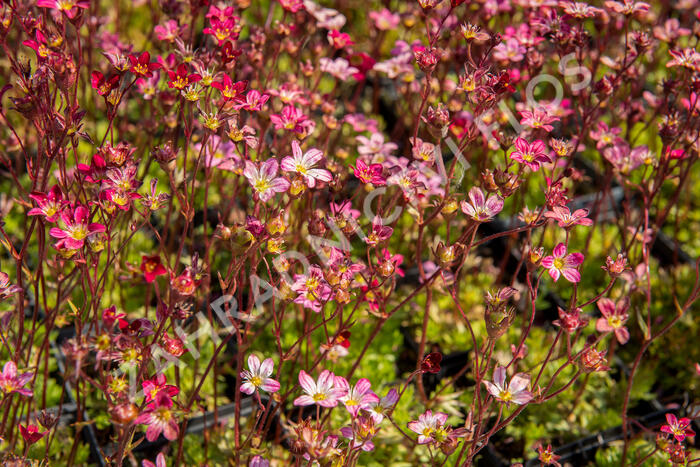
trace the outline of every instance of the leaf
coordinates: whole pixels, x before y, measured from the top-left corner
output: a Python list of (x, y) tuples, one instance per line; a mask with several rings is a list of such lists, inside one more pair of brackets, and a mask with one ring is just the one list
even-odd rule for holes
[(651, 337), (649, 329), (647, 325), (646, 321), (642, 315), (640, 309), (637, 309), (636, 312), (637, 317), (637, 321), (642, 332), (644, 336), (645, 341), (650, 339)]

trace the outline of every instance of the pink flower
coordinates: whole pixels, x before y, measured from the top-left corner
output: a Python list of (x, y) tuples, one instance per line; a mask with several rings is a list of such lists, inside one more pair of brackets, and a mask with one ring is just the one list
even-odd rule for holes
[(473, 187), (469, 192), (469, 202), (463, 200), (460, 205), (462, 212), (478, 222), (485, 222), (491, 219), (503, 209), (504, 202), (502, 198), (495, 194), (490, 194), (486, 199), (481, 189), (477, 187)]
[(649, 3), (639, 2), (635, 2), (632, 0), (623, 0), (621, 2), (609, 0), (604, 3), (605, 7), (617, 13), (629, 16), (639, 13), (644, 13), (648, 11), (650, 7)]
[(679, 442), (681, 442), (687, 437), (691, 437), (695, 436), (695, 432), (690, 427), (691, 420), (688, 418), (677, 419), (675, 415), (668, 413), (666, 415), (667, 425), (663, 425), (660, 429), (660, 431), (670, 434)]
[(700, 54), (693, 47), (680, 50), (669, 50), (669, 53), (672, 55), (673, 59), (666, 63), (666, 67), (675, 67), (677, 66), (687, 68), (691, 70), (696, 70), (700, 62)]
[(32, 378), (32, 373), (30, 372), (23, 373), (18, 375), (16, 364), (12, 361), (6, 362), (0, 375), (0, 390), (6, 395), (17, 393), (24, 396), (30, 397), (34, 394), (32, 390), (23, 388)]
[(299, 274), (294, 276), (295, 281), (291, 288), (299, 294), (293, 302), (301, 304), (306, 308), (310, 309), (316, 312), (320, 312), (322, 307), (322, 302), (328, 301), (331, 297), (332, 291), (323, 276), (323, 273), (319, 267), (314, 265), (310, 267), (308, 275), (301, 275)]
[(154, 31), (159, 41), (173, 42), (177, 39), (184, 28), (180, 27), (177, 21), (171, 19), (160, 25), (155, 26)]
[(493, 48), (493, 57), (497, 60), (502, 61), (519, 62), (524, 59), (527, 49), (519, 43), (517, 39), (510, 37)]
[(248, 370), (241, 371), (240, 375), (244, 382), (241, 386), (240, 391), (246, 394), (253, 394), (257, 389), (270, 393), (276, 393), (280, 388), (280, 383), (268, 377), (273, 373), (274, 365), (272, 358), (265, 359), (262, 364), (257, 356), (251, 354), (248, 358)]
[(32, 216), (42, 215), (47, 222), (56, 222), (60, 212), (67, 203), (58, 185), (54, 185), (49, 191), (48, 193), (33, 192), (28, 196), (37, 203), (38, 207), (30, 209), (27, 215)]
[(537, 129), (541, 128), (550, 133), (553, 129), (552, 123), (560, 120), (560, 118), (556, 116), (550, 115), (546, 108), (542, 107), (539, 107), (531, 111), (525, 110), (520, 112), (522, 119), (520, 122), (521, 125), (527, 126), (533, 129)]
[(400, 21), (400, 16), (391, 12), (386, 7), (380, 11), (372, 11), (368, 14), (370, 19), (378, 30), (383, 30), (383, 31), (395, 29), (399, 25)]
[(600, 150), (609, 145), (617, 145), (621, 139), (619, 136), (622, 130), (618, 127), (609, 128), (605, 122), (599, 121), (596, 129), (590, 131), (589, 136), (597, 142), (596, 147), (599, 151)]
[(290, 185), (289, 181), (282, 177), (277, 177), (279, 165), (276, 159), (271, 158), (262, 163), (259, 169), (252, 161), (246, 161), (244, 175), (248, 180), (258, 195), (261, 201), (266, 202), (272, 198), (277, 193), (284, 193), (289, 189)]
[(407, 425), (410, 430), (418, 434), (417, 443), (420, 444), (427, 444), (432, 443), (441, 438), (441, 433), (444, 432), (446, 438), (447, 433), (444, 427), (448, 417), (447, 414), (440, 412), (433, 414), (431, 410), (428, 410), (419, 416), (418, 420), (411, 421)]
[(320, 70), (330, 74), (341, 81), (345, 81), (360, 71), (358, 69), (350, 65), (350, 64), (345, 58), (337, 58), (334, 60), (324, 57), (319, 60), (320, 66)]
[(625, 297), (616, 304), (611, 300), (607, 298), (602, 298), (598, 300), (597, 305), (600, 311), (603, 316), (596, 321), (596, 331), (603, 333), (614, 332), (617, 339), (620, 344), (625, 344), (629, 339), (630, 335), (628, 330), (624, 325), (628, 318), (629, 298)]
[(344, 378), (336, 378), (335, 383), (336, 387), (345, 389), (346, 394), (339, 399), (343, 402), (347, 410), (353, 417), (357, 417), (360, 409), (368, 409), (371, 403), (378, 403), (380, 399), (371, 389), (371, 382), (365, 378), (360, 379), (352, 389)]
[(376, 245), (389, 239), (393, 233), (394, 229), (388, 226), (384, 226), (382, 220), (378, 215), (373, 219), (372, 226), (372, 230), (368, 236), (364, 239), (367, 244), (371, 246), (376, 246)]
[(155, 464), (152, 462), (148, 460), (143, 460), (142, 463), (142, 467), (167, 467), (165, 456), (162, 451), (157, 455), (156, 459), (156, 463)]
[(347, 390), (343, 387), (335, 387), (337, 378), (331, 371), (323, 370), (319, 376), (318, 381), (314, 381), (312, 377), (303, 370), (301, 370), (298, 377), (300, 385), (306, 394), (295, 399), (293, 403), (296, 406), (300, 406), (317, 405), (328, 408), (334, 407), (339, 403), (339, 398), (344, 396)]
[(308, 133), (313, 128), (314, 124), (303, 112), (292, 105), (287, 105), (282, 109), (281, 114), (274, 114), (270, 115), (270, 119), (276, 130), (283, 129), (288, 131), (292, 131), (296, 133)]
[(383, 168), (381, 164), (372, 164), (368, 165), (360, 159), (358, 159), (355, 166), (352, 167), (354, 175), (364, 183), (370, 183), (376, 186), (381, 186), (386, 184), (386, 180), (382, 175)]
[(567, 280), (573, 283), (578, 283), (581, 279), (581, 275), (577, 269), (584, 259), (584, 255), (580, 253), (573, 253), (567, 254), (567, 249), (565, 243), (560, 243), (554, 248), (553, 254), (545, 257), (541, 261), (542, 266), (549, 270), (549, 274), (555, 282), (559, 279), (560, 275), (564, 275)]
[(3, 272), (0, 272), (0, 301), (10, 296), (22, 291), (22, 288), (16, 285), (10, 283), (9, 275)]
[(60, 217), (64, 225), (63, 229), (55, 227), (50, 230), (50, 235), (58, 239), (63, 240), (63, 247), (74, 250), (79, 249), (84, 245), (85, 239), (102, 232), (105, 232), (106, 228), (104, 225), (97, 223), (88, 223), (89, 212), (87, 208), (81, 205), (79, 205), (72, 209), (68, 208), (60, 213)]
[(483, 381), (488, 391), (495, 399), (508, 405), (512, 402), (519, 405), (527, 404), (533, 398), (533, 394), (527, 390), (530, 383), (530, 376), (523, 373), (517, 373), (511, 379), (510, 383), (506, 384), (506, 368), (498, 366), (493, 372), (494, 382)]
[(378, 156), (382, 159), (389, 157), (398, 148), (397, 144), (391, 142), (385, 143), (385, 137), (380, 133), (373, 133), (370, 138), (361, 135), (356, 137), (356, 139), (360, 144), (358, 147), (359, 154), (366, 156)]
[(141, 424), (148, 425), (146, 433), (146, 439), (151, 442), (155, 441), (162, 433), (166, 439), (172, 441), (176, 439), (179, 432), (179, 428), (172, 410), (173, 402), (166, 392), (162, 391), (157, 395), (155, 400), (150, 402), (146, 407), (145, 411), (135, 419), (135, 424)]
[(302, 151), (298, 142), (295, 139), (292, 143), (292, 148), (293, 156), (287, 156), (282, 159), (281, 167), (284, 171), (297, 173), (303, 176), (306, 183), (310, 188), (314, 187), (317, 180), (324, 182), (329, 182), (333, 179), (331, 173), (325, 169), (313, 168), (317, 163), (323, 159), (323, 154), (320, 150), (313, 148), (302, 154)]
[(593, 225), (593, 220), (586, 217), (588, 214), (588, 210), (584, 209), (577, 209), (572, 215), (568, 207), (564, 206), (554, 206), (551, 211), (544, 213), (545, 217), (557, 220), (559, 226), (566, 229), (570, 229), (576, 225), (589, 226)]
[(380, 423), (383, 419), (399, 400), (399, 395), (395, 388), (388, 391), (387, 395), (376, 401), (370, 402), (365, 410), (369, 412), (371, 417), (373, 418), (376, 424)]
[(89, 1), (61, 0), (37, 0), (37, 7), (55, 9), (64, 13), (65, 13), (68, 18), (74, 18), (78, 12), (77, 8), (84, 9), (89, 8)]
[(240, 103), (235, 105), (234, 108), (239, 109), (244, 109), (252, 112), (255, 111), (260, 111), (269, 99), (270, 96), (267, 94), (262, 94), (256, 90), (250, 90), (246, 95), (245, 100)]
[(536, 140), (530, 144), (525, 139), (518, 137), (515, 141), (516, 150), (511, 153), (510, 157), (511, 159), (526, 165), (533, 171), (537, 171), (542, 163), (550, 162), (550, 159), (546, 152), (546, 146), (544, 142), (540, 140)]

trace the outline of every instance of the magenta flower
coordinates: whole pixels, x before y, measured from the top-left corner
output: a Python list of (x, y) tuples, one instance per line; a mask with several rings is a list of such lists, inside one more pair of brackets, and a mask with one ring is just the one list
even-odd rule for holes
[(322, 307), (322, 302), (327, 302), (331, 297), (332, 291), (323, 276), (323, 272), (319, 267), (314, 265), (309, 268), (309, 273), (305, 275), (298, 274), (294, 276), (295, 281), (291, 288), (300, 295), (293, 301), (316, 312), (320, 312)]
[(329, 182), (333, 179), (331, 173), (325, 169), (313, 168), (317, 163), (323, 159), (323, 154), (320, 150), (313, 148), (302, 154), (302, 151), (298, 142), (295, 139), (292, 143), (292, 148), (293, 156), (288, 156), (284, 157), (281, 163), (281, 167), (284, 171), (297, 173), (303, 176), (306, 183), (310, 188), (315, 187), (316, 180), (324, 182)]
[(530, 383), (530, 376), (523, 373), (517, 373), (511, 379), (510, 383), (506, 383), (506, 368), (500, 366), (495, 369), (493, 374), (494, 380), (493, 382), (484, 381), (488, 391), (495, 399), (506, 404), (508, 406), (511, 402), (520, 405), (526, 404), (533, 398), (533, 394), (527, 390)]
[(166, 439), (172, 441), (176, 439), (179, 432), (179, 428), (172, 410), (173, 402), (166, 392), (162, 391), (157, 395), (155, 400), (149, 403), (146, 407), (145, 411), (134, 420), (136, 424), (148, 425), (146, 433), (146, 439), (151, 442), (155, 441), (162, 433)]
[(536, 171), (540, 168), (540, 164), (551, 161), (546, 152), (546, 146), (544, 142), (540, 140), (537, 140), (529, 144), (525, 139), (518, 137), (515, 141), (516, 150), (511, 153), (510, 157), (511, 159), (526, 165), (532, 170)]
[(78, 13), (78, 8), (83, 9), (89, 8), (89, 1), (61, 0), (37, 0), (37, 6), (39, 7), (53, 9), (60, 11), (66, 14), (67, 17), (73, 19)]
[(504, 202), (502, 198), (495, 194), (490, 194), (486, 199), (481, 189), (477, 187), (473, 187), (469, 192), (469, 197), (470, 203), (464, 200), (460, 203), (462, 212), (469, 216), (474, 220), (478, 222), (485, 222), (490, 220), (503, 209)]
[(382, 175), (383, 168), (381, 164), (372, 164), (368, 165), (360, 159), (358, 159), (355, 166), (350, 166), (353, 170), (354, 175), (364, 183), (370, 183), (377, 186), (381, 186), (386, 184), (386, 180)]
[(344, 378), (336, 378), (336, 387), (343, 388), (347, 393), (339, 399), (343, 403), (348, 411), (353, 417), (357, 417), (360, 409), (368, 409), (371, 403), (378, 403), (380, 399), (371, 389), (371, 382), (365, 378), (360, 379), (352, 389)]
[(666, 67), (683, 67), (692, 70), (696, 70), (700, 62), (700, 54), (693, 47), (680, 50), (669, 50), (669, 53), (672, 55), (673, 59), (666, 63)]
[(681, 442), (687, 437), (691, 437), (695, 436), (695, 432), (690, 427), (691, 420), (688, 418), (677, 419), (675, 415), (668, 413), (666, 415), (667, 425), (661, 426), (660, 431), (670, 434), (679, 442)]
[(174, 385), (167, 384), (165, 375), (161, 373), (150, 379), (146, 380), (142, 382), (143, 393), (144, 393), (146, 402), (150, 402), (155, 400), (161, 392), (166, 394), (170, 398), (171, 398), (179, 394), (179, 388)]
[(560, 120), (559, 117), (549, 114), (546, 108), (542, 107), (539, 107), (531, 111), (527, 110), (521, 111), (520, 114), (522, 118), (520, 122), (521, 125), (529, 127), (533, 129), (539, 129), (541, 128), (550, 133), (553, 129), (552, 123)]
[(245, 168), (243, 173), (257, 193), (261, 201), (266, 202), (272, 198), (277, 193), (284, 193), (289, 189), (290, 185), (289, 181), (282, 177), (277, 177), (279, 165), (276, 159), (272, 158), (262, 163), (259, 169), (252, 161), (246, 161)]
[(257, 356), (251, 354), (248, 358), (248, 366), (249, 370), (244, 370), (239, 374), (244, 381), (240, 388), (241, 392), (251, 395), (258, 389), (270, 393), (276, 393), (280, 388), (280, 383), (268, 377), (273, 374), (274, 364), (272, 358), (267, 358), (261, 363)]
[(417, 443), (420, 444), (427, 444), (432, 443), (441, 438), (440, 433), (445, 431), (445, 439), (447, 434), (444, 429), (444, 425), (447, 421), (448, 415), (441, 412), (436, 412), (434, 415), (431, 410), (428, 410), (419, 416), (418, 420), (411, 421), (407, 425), (410, 430), (418, 434)]
[(29, 397), (33, 396), (33, 390), (23, 388), (32, 378), (32, 373), (30, 372), (23, 373), (18, 375), (16, 364), (12, 361), (6, 362), (0, 375), (0, 390), (6, 395), (17, 393)]
[(545, 217), (557, 220), (560, 227), (567, 229), (569, 229), (577, 225), (588, 226), (593, 225), (593, 220), (588, 218), (587, 219), (588, 210), (584, 209), (579, 209), (571, 213), (568, 207), (564, 206), (554, 206), (551, 211), (546, 212), (544, 215)]
[(378, 215), (373, 219), (372, 226), (372, 230), (368, 236), (364, 240), (369, 246), (374, 246), (389, 239), (393, 233), (394, 229), (388, 226), (384, 226), (382, 220)]
[(343, 387), (336, 387), (336, 380), (341, 377), (336, 377), (333, 373), (327, 370), (322, 371), (319, 376), (318, 381), (314, 381), (312, 377), (303, 370), (301, 370), (298, 377), (300, 385), (306, 394), (298, 397), (294, 400), (293, 405), (300, 406), (317, 405), (328, 408), (334, 407), (339, 403), (339, 398), (344, 396), (347, 390)]
[(620, 344), (625, 344), (629, 339), (630, 335), (628, 330), (624, 325), (628, 318), (629, 298), (625, 297), (616, 304), (611, 300), (607, 298), (602, 298), (598, 300), (597, 305), (600, 311), (603, 316), (596, 321), (596, 331), (603, 333), (614, 332), (617, 339)]
[(49, 191), (48, 193), (33, 192), (28, 196), (38, 204), (38, 206), (28, 211), (27, 215), (32, 216), (42, 215), (47, 222), (56, 222), (61, 211), (67, 203), (58, 185), (54, 185)]
[(541, 263), (543, 267), (549, 270), (549, 274), (556, 283), (562, 274), (569, 282), (576, 283), (581, 280), (581, 276), (577, 268), (581, 265), (584, 259), (584, 255), (580, 253), (573, 253), (567, 254), (567, 249), (565, 243), (560, 243), (553, 249), (553, 254), (543, 258)]
[(88, 223), (89, 212), (87, 208), (81, 205), (79, 205), (72, 209), (68, 208), (60, 213), (60, 217), (64, 225), (63, 229), (55, 227), (50, 229), (50, 235), (58, 239), (63, 240), (63, 247), (73, 250), (80, 249), (84, 244), (85, 239), (102, 232), (105, 232), (106, 228), (104, 225), (97, 223)]
[(270, 115), (270, 119), (276, 130), (283, 129), (288, 131), (292, 131), (296, 133), (307, 133), (314, 124), (303, 112), (292, 105), (287, 105), (282, 109), (281, 114), (274, 114)]

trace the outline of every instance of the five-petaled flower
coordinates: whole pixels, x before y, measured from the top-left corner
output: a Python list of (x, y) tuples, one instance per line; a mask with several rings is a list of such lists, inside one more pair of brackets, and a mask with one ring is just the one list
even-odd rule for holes
[(624, 297), (615, 304), (611, 299), (605, 298), (598, 299), (597, 305), (602, 315), (596, 322), (596, 330), (603, 333), (614, 332), (615, 336), (620, 344), (625, 344), (629, 339), (630, 335), (628, 330), (624, 325), (628, 318), (628, 311), (630, 305), (628, 297)]
[(567, 254), (567, 248), (564, 243), (560, 243), (553, 249), (553, 255), (546, 256), (542, 260), (541, 265), (548, 270), (549, 274), (556, 283), (562, 274), (569, 282), (576, 283), (581, 281), (581, 275), (577, 268), (583, 263), (584, 255), (580, 253), (573, 253)]
[(310, 375), (303, 370), (301, 370), (298, 377), (299, 383), (306, 394), (296, 398), (293, 403), (296, 406), (306, 406), (315, 404), (326, 408), (335, 407), (338, 403), (340, 398), (346, 395), (347, 391), (347, 383), (343, 384), (342, 380), (338, 386), (336, 380), (343, 377), (336, 377), (333, 373), (328, 370), (321, 371), (317, 381), (314, 381)]
[(157, 276), (164, 275), (168, 272), (164, 265), (162, 264), (159, 255), (150, 256), (142, 255), (142, 262), (140, 268), (144, 275), (144, 279), (145, 279), (147, 283), (152, 283)]
[(382, 176), (383, 168), (381, 164), (366, 164), (362, 159), (358, 159), (354, 167), (352, 167), (354, 175), (364, 183), (370, 183), (377, 186), (381, 186), (386, 184), (386, 179)]
[(490, 220), (503, 209), (504, 202), (502, 198), (496, 194), (490, 194), (485, 198), (481, 189), (477, 187), (473, 187), (469, 192), (469, 202), (463, 200), (460, 205), (462, 212), (478, 222), (485, 222)]
[(329, 182), (333, 179), (331, 173), (325, 169), (315, 168), (316, 164), (323, 159), (323, 154), (320, 150), (313, 148), (303, 154), (298, 142), (295, 139), (292, 143), (292, 148), (293, 156), (287, 156), (282, 159), (281, 167), (284, 171), (297, 173), (303, 176), (305, 182), (311, 188), (315, 187), (316, 180), (324, 182)]
[(244, 370), (240, 373), (243, 383), (240, 388), (241, 392), (248, 394), (252, 394), (259, 389), (269, 393), (276, 393), (280, 388), (280, 383), (274, 379), (270, 378), (273, 372), (274, 364), (272, 358), (267, 358), (261, 363), (259, 358), (252, 354), (247, 358), (248, 370)]
[(488, 391), (495, 399), (508, 405), (511, 403), (522, 405), (527, 403), (533, 398), (533, 394), (527, 389), (530, 383), (530, 376), (523, 373), (518, 373), (513, 376), (508, 384), (506, 381), (506, 368), (499, 366), (494, 371), (494, 382), (484, 381)]
[(37, 191), (30, 193), (29, 197), (36, 202), (38, 206), (28, 211), (27, 215), (32, 216), (42, 215), (47, 222), (56, 222), (61, 211), (67, 203), (63, 196), (62, 192), (58, 185), (54, 185), (49, 191), (48, 193), (36, 192)]
[(147, 51), (143, 51), (138, 57), (132, 53), (128, 58), (131, 65), (129, 71), (137, 76), (148, 78), (152, 77), (154, 70), (161, 68), (161, 64), (154, 62), (150, 62), (150, 53)]
[(22, 437), (28, 445), (32, 445), (44, 437), (49, 431), (45, 431), (41, 432), (37, 426), (32, 424), (26, 425), (20, 424), (20, 433)]
[(248, 180), (258, 195), (261, 201), (266, 202), (272, 198), (277, 193), (284, 193), (289, 189), (290, 185), (289, 181), (283, 177), (278, 177), (279, 164), (276, 159), (272, 158), (265, 161), (258, 168), (252, 161), (246, 161), (244, 175)]
[(661, 426), (660, 431), (670, 434), (679, 442), (681, 442), (687, 437), (691, 437), (695, 436), (695, 432), (690, 427), (691, 420), (688, 418), (681, 418), (679, 421), (676, 416), (670, 413), (666, 414), (667, 425)]
[(414, 420), (408, 423), (408, 428), (419, 435), (417, 439), (417, 444), (426, 444), (445, 441), (443, 440), (447, 438), (448, 433), (444, 426), (447, 420), (448, 416), (447, 414), (440, 412), (433, 413), (430, 409), (419, 416), (418, 420)]
[(52, 227), (50, 231), (50, 235), (58, 239), (62, 240), (62, 246), (71, 250), (76, 250), (81, 248), (87, 238), (105, 231), (106, 227), (100, 223), (88, 223), (89, 211), (85, 206), (79, 205), (71, 209), (67, 208), (60, 213), (60, 218), (63, 224), (63, 228)]
[(380, 400), (378, 396), (371, 390), (371, 383), (367, 378), (363, 378), (358, 381), (355, 386), (351, 388), (348, 383), (344, 378), (336, 378), (336, 387), (344, 389), (347, 393), (339, 399), (353, 417), (357, 417), (360, 409), (368, 409), (372, 403), (378, 403)]
[(146, 433), (146, 439), (151, 442), (155, 441), (162, 433), (166, 439), (172, 441), (176, 439), (179, 432), (179, 428), (174, 414), (172, 410), (173, 405), (173, 401), (165, 391), (159, 391), (156, 398), (147, 405), (145, 410), (135, 420), (135, 424), (142, 424), (148, 426)]
[(516, 150), (511, 153), (511, 159), (526, 165), (533, 171), (537, 171), (542, 163), (550, 162), (550, 159), (546, 152), (546, 146), (544, 142), (540, 140), (537, 140), (529, 144), (525, 139), (518, 137), (515, 141)]

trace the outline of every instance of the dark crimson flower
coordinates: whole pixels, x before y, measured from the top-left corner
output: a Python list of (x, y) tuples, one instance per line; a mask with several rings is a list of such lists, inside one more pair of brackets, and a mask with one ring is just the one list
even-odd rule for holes
[(538, 458), (543, 465), (552, 465), (556, 467), (560, 467), (561, 463), (557, 462), (561, 456), (555, 455), (551, 445), (547, 445), (547, 448), (543, 447), (543, 445), (538, 443), (536, 446), (536, 449), (538, 453)]
[(176, 71), (167, 71), (170, 80), (168, 83), (169, 87), (181, 90), (193, 83), (200, 81), (202, 79), (201, 75), (194, 73), (190, 74), (188, 68), (186, 64), (183, 63), (178, 66)]
[(167, 274), (167, 270), (162, 264), (159, 255), (150, 256), (142, 255), (142, 262), (140, 268), (143, 273), (144, 273), (144, 277), (147, 283), (152, 283), (156, 277), (162, 275)]
[(79, 172), (85, 175), (85, 180), (90, 183), (99, 183), (104, 175), (106, 170), (107, 165), (105, 159), (98, 153), (93, 156), (90, 166), (83, 164), (78, 164), (77, 168)]
[(222, 46), (221, 51), (222, 61), (224, 65), (228, 63), (237, 59), (242, 53), (242, 51), (234, 48), (232, 42), (228, 41)]
[(131, 66), (129, 71), (135, 75), (148, 78), (152, 77), (154, 70), (161, 68), (161, 64), (154, 62), (150, 62), (150, 53), (147, 51), (143, 51), (137, 58), (134, 54), (130, 54), (128, 58), (130, 62)]
[(117, 85), (120, 79), (119, 75), (115, 75), (106, 80), (105, 76), (101, 72), (97, 71), (93, 71), (91, 74), (91, 83), (92, 87), (96, 90), (99, 95), (104, 96), (108, 95)]
[(442, 358), (442, 354), (438, 352), (432, 352), (425, 356), (420, 366), (420, 372), (438, 373), (440, 370), (440, 365)]
[(351, 332), (347, 330), (343, 331), (341, 331), (335, 339), (334, 344), (339, 345), (340, 345), (345, 348), (349, 348), (350, 346), (350, 340)]
[(26, 426), (20, 424), (20, 432), (23, 438), (27, 444), (31, 445), (35, 443), (44, 437), (49, 431), (39, 432), (38, 427), (32, 424)]

